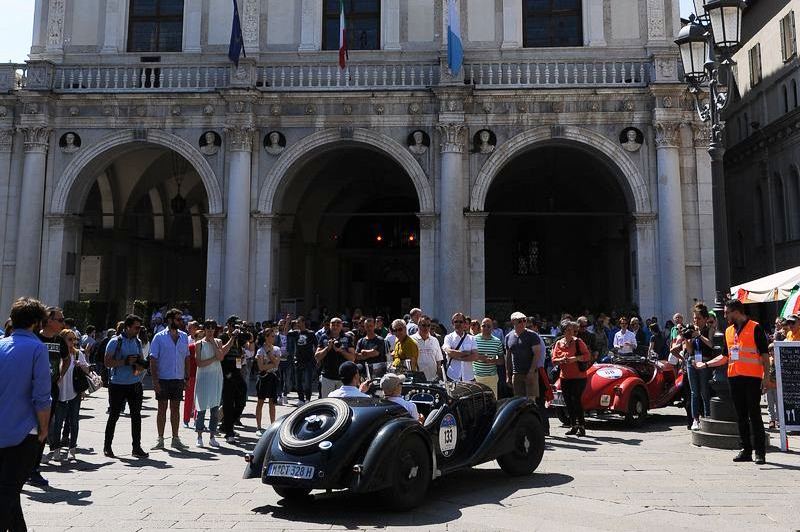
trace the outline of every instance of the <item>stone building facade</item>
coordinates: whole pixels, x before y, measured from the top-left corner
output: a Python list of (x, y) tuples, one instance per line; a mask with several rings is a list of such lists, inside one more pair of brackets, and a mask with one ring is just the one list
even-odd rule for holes
[(38, 0), (30, 62), (0, 67), (0, 253), (3, 257), (0, 302), (5, 307), (19, 294), (37, 294), (48, 302), (96, 300), (108, 306), (110, 316), (130, 308), (134, 299), (168, 303), (188, 301), (195, 314), (220, 317), (235, 313), (258, 321), (286, 309), (304, 312), (313, 306), (382, 308), (394, 314), (414, 304), (445, 320), (457, 308), (475, 315), (591, 308), (639, 308), (642, 314), (663, 316), (689, 308), (692, 299), (713, 300), (714, 273), (707, 131), (699, 127), (679, 73), (674, 37), (680, 29), (678, 0), (577, 0), (565, 11), (527, 0), (458, 0), (466, 60), (456, 75), (446, 68), (446, 3), (432, 0), (377, 0), (364, 14), (353, 13), (348, 68), (341, 72), (332, 43), (339, 23), (323, 0), (239, 0), (246, 55), (235, 68), (227, 58), (233, 5), (227, 0)]
[(743, 45), (735, 57), (737, 86), (726, 116), (726, 141), (728, 149), (725, 160), (726, 186), (732, 282), (739, 283), (797, 266), (800, 260), (800, 115), (798, 84), (800, 80), (795, 19), (800, 11), (800, 1), (793, 0), (786, 2), (754, 2), (745, 12), (743, 18)]

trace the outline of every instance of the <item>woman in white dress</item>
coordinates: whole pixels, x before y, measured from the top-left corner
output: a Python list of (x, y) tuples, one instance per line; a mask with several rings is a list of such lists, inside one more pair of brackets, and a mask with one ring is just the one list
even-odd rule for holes
[(231, 347), (233, 339), (224, 345), (215, 336), (217, 324), (214, 320), (206, 320), (203, 325), (204, 337), (196, 342), (196, 351), (197, 368), (194, 397), (196, 416), (197, 446), (203, 446), (202, 434), (205, 429), (205, 421), (206, 411), (210, 410), (209, 434), (210, 433), (209, 443), (211, 447), (218, 448), (219, 444), (215, 438), (219, 416), (219, 408), (222, 396), (223, 374), (220, 362)]

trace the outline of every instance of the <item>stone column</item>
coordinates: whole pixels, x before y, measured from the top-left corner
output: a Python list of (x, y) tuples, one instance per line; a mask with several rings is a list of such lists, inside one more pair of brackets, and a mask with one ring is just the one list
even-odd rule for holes
[(679, 123), (660, 122), (656, 124), (656, 136), (658, 183), (658, 224), (660, 265), (659, 272), (661, 288), (661, 316), (670, 316), (676, 312), (685, 312), (687, 305), (685, 255), (683, 227), (683, 212), (680, 176), (680, 160), (678, 147)]
[(503, 22), (503, 38), (501, 46), (502, 49), (512, 49), (521, 48), (523, 44), (523, 39), (522, 28), (523, 24), (522, 17), (522, 0), (503, 0), (502, 6)]
[(221, 301), (222, 279), (223, 240), (225, 215), (219, 214), (206, 214), (207, 224), (208, 240), (205, 306), (205, 316), (223, 321), (228, 317), (222, 315)]
[(183, 44), (182, 49), (184, 53), (201, 53), (202, 49), (201, 44), (202, 22), (202, 0), (184, 0), (183, 33)]
[(381, 5), (381, 49), (385, 51), (397, 51), (401, 50), (400, 39), (400, 11), (399, 0), (382, 0)]
[(605, 28), (604, 19), (604, 0), (584, 0), (585, 7), (584, 16), (585, 38), (586, 45), (593, 47), (602, 46), (606, 46), (604, 32)]
[(636, 287), (638, 304), (641, 316), (660, 316), (660, 309), (657, 304), (658, 284), (657, 280), (658, 264), (656, 250), (656, 223), (657, 219), (655, 213), (635, 213), (633, 223), (634, 227), (633, 242), (636, 252), (636, 264), (632, 265), (636, 270), (637, 287)]
[(8, 270), (5, 264), (5, 258), (10, 256), (8, 242), (16, 237), (7, 234), (7, 230), (15, 231), (9, 227), (8, 222), (12, 220), (11, 197), (11, 154), (14, 133), (13, 129), (0, 129), (0, 269), (0, 304), (0, 308), (9, 309), (11, 304), (10, 294), (13, 289), (13, 282), (14, 272)]
[(47, 36), (45, 54), (46, 59), (59, 61), (63, 58), (64, 36), (65, 0), (50, 0), (49, 5), (47, 24)]
[(711, 159), (708, 152), (711, 136), (711, 130), (708, 125), (693, 125), (698, 207), (702, 296), (706, 302), (715, 302), (716, 292), (714, 229), (714, 209), (712, 187), (712, 178)]
[[(78, 245), (80, 238), (79, 232), (82, 227), (80, 219), (71, 215), (60, 214), (56, 215), (48, 215), (45, 220), (45, 229), (44, 233), (46, 254), (41, 266), (41, 285), (40, 296), (42, 300), (52, 305), (60, 305), (69, 297), (65, 297), (66, 281), (66, 255), (70, 252), (76, 254), (76, 262), (79, 250)], [(76, 286), (68, 292), (77, 294), (79, 288)], [(73, 283), (77, 285), (77, 275)]]
[(249, 272), (251, 164), (252, 160), (253, 127), (237, 125), (227, 129), (230, 141), (228, 185), (226, 191), (227, 200), (226, 205), (227, 216), (226, 220), (223, 295), (223, 307), (225, 317), (235, 314), (243, 318), (247, 315), (249, 292), (248, 288)]
[(440, 271), (439, 311), (441, 320), (448, 320), (455, 311), (466, 311), (466, 296), (465, 292), (467, 280), (465, 247), (464, 188), (464, 176), (463, 161), (465, 123), (439, 123), (437, 128), (441, 136), (441, 163), (440, 240), (440, 264), (445, 265)]
[(469, 279), (470, 303), (469, 308), (470, 316), (480, 318), (485, 317), (485, 282), (486, 278), (485, 265), (485, 224), (488, 213), (484, 212), (467, 212), (466, 216), (469, 233)]
[(19, 223), (18, 232), (15, 277), (15, 296), (37, 296), (39, 292), (39, 278), (41, 259), (46, 161), (50, 128), (38, 126), (20, 129), (24, 136), (24, 157), (18, 218), (25, 223)]
[(123, 22), (125, 15), (122, 5), (122, 0), (106, 0), (105, 5), (105, 23), (103, 43), (100, 54), (116, 54), (124, 51), (126, 49), (121, 40), (121, 35), (123, 35)]
[(301, 25), (301, 42), (298, 51), (303, 52), (312, 52), (321, 50), (322, 28), (322, 2), (315, 0), (302, 0)]
[(273, 254), (273, 228), (276, 216), (272, 214), (257, 213), (252, 216), (255, 220), (256, 237), (254, 242), (256, 250), (254, 300), (253, 319), (260, 321), (266, 318), (271, 318), (275, 313), (274, 305), (276, 288), (272, 283), (273, 276), (272, 271), (274, 266), (272, 262)]
[(427, 315), (439, 317), (437, 302), (436, 261), (437, 248), (436, 241), (436, 213), (418, 213), (420, 232), (419, 237), (420, 269), (420, 307)]

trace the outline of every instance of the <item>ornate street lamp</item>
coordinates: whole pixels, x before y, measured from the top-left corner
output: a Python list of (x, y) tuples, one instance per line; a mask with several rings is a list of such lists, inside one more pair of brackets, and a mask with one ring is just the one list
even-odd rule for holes
[[(693, 95), (697, 112), (702, 121), (710, 123), (710, 141), (708, 150), (712, 161), (712, 196), (714, 207), (716, 297), (715, 308), (721, 308), (730, 288), (730, 269), (723, 159), (725, 150), (722, 133), (724, 127), (721, 116), (729, 102), (728, 86), (734, 64), (733, 56), (741, 44), (741, 21), (745, 3), (740, 0), (694, 0), (695, 15), (689, 16), (689, 23), (682, 28), (675, 42), (678, 46), (689, 92)], [(723, 324), (720, 313), (718, 323)], [(708, 100), (703, 99), (707, 92)]]

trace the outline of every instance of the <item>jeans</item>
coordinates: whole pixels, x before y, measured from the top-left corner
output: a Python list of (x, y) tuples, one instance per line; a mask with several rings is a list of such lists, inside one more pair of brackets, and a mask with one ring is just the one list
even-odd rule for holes
[(561, 379), (561, 389), (567, 413), (569, 419), (568, 424), (571, 426), (584, 426), (585, 422), (584, 416), (584, 412), (582, 404), (582, 395), (586, 385), (586, 379)]
[(104, 449), (110, 449), (113, 442), (116, 424), (124, 408), (126, 401), (130, 411), (132, 442), (132, 449), (139, 449), (141, 446), (141, 412), (143, 396), (143, 389), (141, 383), (130, 384), (124, 385), (111, 383), (109, 386), (109, 395), (110, 409), (105, 431)]
[(711, 391), (709, 383), (712, 376), (712, 370), (709, 368), (696, 368), (690, 361), (687, 365), (687, 375), (689, 382), (691, 394), (691, 410), (693, 419), (699, 419), (700, 416), (706, 417), (710, 417), (710, 407)]
[[(213, 436), (217, 433), (218, 416), (219, 412), (219, 406), (215, 406), (210, 409), (209, 433)], [(206, 410), (196, 412), (195, 430), (199, 433), (205, 432), (205, 420)]]
[(756, 454), (764, 456), (765, 452), (765, 432), (761, 415), (760, 401), (761, 397), (761, 379), (754, 377), (738, 376), (729, 378), (730, 389), (737, 416), (737, 421), (740, 439), (740, 445), (745, 452), (751, 452), (755, 450)]
[(281, 388), (283, 395), (288, 395), (292, 390), (294, 386), (294, 365), (292, 361), (287, 360), (279, 362), (278, 371), (281, 382)]
[(770, 421), (778, 421), (778, 417), (777, 404), (778, 403), (777, 390), (776, 388), (770, 388), (772, 389), (767, 389), (766, 394)]
[(247, 402), (247, 384), (240, 371), (236, 370), (229, 374), (226, 374), (223, 381), (222, 400), (223, 413), (222, 430), (227, 438), (235, 436), (234, 424), (238, 422)]
[[(52, 407), (54, 405), (58, 402), (59, 389), (57, 383), (53, 382), (51, 384), (51, 405), (48, 427), (52, 427), (56, 411), (56, 408)], [(31, 472), (38, 472), (45, 448), (46, 442), (42, 442), (39, 446), (38, 452)]]
[(60, 401), (55, 404), (55, 411), (54, 422), (49, 432), (49, 442), (51, 450), (62, 447), (75, 448), (77, 445), (77, 440), (79, 425), (79, 415), (81, 400), (80, 395), (76, 395), (76, 397), (69, 401)]
[(312, 384), (314, 380), (315, 366), (310, 362), (303, 365), (296, 365), (294, 374), (296, 379), (296, 386), (298, 393), (299, 399), (303, 401), (310, 401), (312, 398)]
[(20, 493), (36, 462), (41, 446), (36, 435), (28, 435), (16, 446), (0, 448), (0, 531), (23, 531), (27, 529), (22, 510), (20, 499)]

